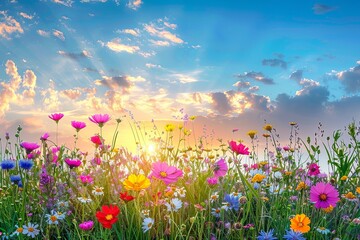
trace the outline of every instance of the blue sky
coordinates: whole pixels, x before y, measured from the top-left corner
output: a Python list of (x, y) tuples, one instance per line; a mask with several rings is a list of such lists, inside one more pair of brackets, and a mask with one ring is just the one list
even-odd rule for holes
[(159, 119), (169, 119), (182, 108), (190, 115), (201, 115), (201, 124), (216, 127), (218, 122), (224, 123), (223, 129), (217, 129), (220, 133), (245, 124), (244, 131), (261, 126), (264, 119), (280, 125), (290, 121), (297, 121), (305, 126), (315, 126), (320, 121), (327, 122), (330, 129), (339, 128), (360, 116), (353, 108), (360, 105), (360, 50), (358, 43), (360, 36), (360, 18), (358, 1), (171, 1), (132, 0), (128, 1), (96, 0), (42, 0), (26, 1), (5, 0), (0, 2), (0, 53), (1, 59), (0, 114), (1, 122), (10, 128), (21, 122), (33, 127), (34, 116), (42, 116), (39, 126), (48, 123), (47, 114), (53, 112), (65, 112), (68, 116), (81, 118), (97, 112), (107, 112), (114, 116), (120, 116), (130, 109), (140, 120)]

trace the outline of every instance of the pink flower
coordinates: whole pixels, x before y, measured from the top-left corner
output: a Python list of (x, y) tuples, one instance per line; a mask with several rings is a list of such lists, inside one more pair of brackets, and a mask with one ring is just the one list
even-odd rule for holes
[(336, 189), (335, 187), (328, 183), (319, 182), (314, 186), (311, 187), (310, 194), (310, 200), (315, 203), (315, 207), (318, 208), (328, 208), (331, 204), (331, 206), (335, 207), (337, 202), (339, 201), (339, 193)]
[(67, 164), (71, 169), (75, 167), (77, 167), (81, 165), (81, 161), (78, 159), (74, 159), (66, 158), (65, 161)]
[(88, 183), (92, 183), (93, 182), (93, 178), (89, 175), (80, 175), (79, 177), (82, 183), (84, 184)]
[(248, 147), (246, 147), (241, 143), (238, 144), (234, 141), (230, 141), (229, 144), (230, 149), (238, 155), (238, 154), (243, 155), (249, 155), (250, 153)]
[(225, 159), (221, 158), (221, 159), (217, 161), (214, 165), (214, 177), (220, 177), (225, 176), (228, 170), (228, 167), (225, 161)]
[(71, 121), (71, 123), (72, 127), (73, 127), (75, 128), (77, 132), (86, 127), (86, 123), (77, 121)]
[(90, 230), (93, 228), (94, 224), (94, 222), (92, 221), (86, 221), (84, 222), (79, 224), (79, 228), (85, 231)]
[(53, 120), (57, 123), (63, 118), (64, 114), (60, 113), (52, 113), (54, 114), (50, 114), (48, 117)]
[(283, 149), (285, 151), (289, 151), (290, 149), (290, 147), (288, 146), (284, 146)]
[(36, 143), (26, 142), (22, 142), (20, 145), (21, 147), (25, 149), (27, 154), (29, 154), (34, 150), (40, 147), (41, 146)]
[(41, 141), (45, 141), (49, 138), (49, 134), (48, 133), (44, 133), (41, 137), (40, 139)]
[(320, 169), (319, 171), (320, 167), (315, 163), (313, 163), (309, 165), (308, 175), (311, 176), (315, 176), (319, 174), (320, 173)]
[(207, 181), (210, 186), (212, 186), (218, 184), (218, 178), (216, 177), (210, 177), (212, 178), (207, 178)]
[(90, 121), (94, 123), (98, 124), (99, 127), (103, 127), (105, 123), (109, 121), (110, 120), (110, 116), (107, 114), (95, 114), (90, 117), (89, 118)]
[(183, 172), (175, 167), (171, 166), (168, 166), (168, 164), (164, 162), (158, 162), (152, 164), (152, 172), (149, 176), (149, 178), (153, 177), (158, 179), (164, 181), (165, 184), (168, 184), (177, 182), (178, 178), (183, 176)]
[(90, 138), (91, 142), (93, 142), (96, 146), (97, 147), (101, 145), (102, 145), (104, 140), (102, 140), (102, 139), (99, 135), (95, 135)]

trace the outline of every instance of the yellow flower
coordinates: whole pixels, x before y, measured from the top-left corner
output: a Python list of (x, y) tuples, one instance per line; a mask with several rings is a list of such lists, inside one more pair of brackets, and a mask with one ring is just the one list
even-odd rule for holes
[(307, 186), (305, 182), (300, 182), (297, 187), (296, 190), (299, 191), (307, 188)]
[(308, 226), (310, 223), (311, 222), (309, 218), (304, 214), (298, 214), (290, 220), (291, 224), (290, 226), (293, 231), (297, 232), (306, 233), (310, 231), (310, 226)]
[(289, 122), (290, 125), (293, 126), (297, 125), (297, 123), (295, 122)]
[(346, 176), (342, 176), (340, 180), (343, 181), (345, 181), (349, 178)]
[(183, 131), (185, 136), (189, 136), (191, 133), (191, 131), (187, 129), (183, 128), (185, 129)]
[(194, 120), (198, 117), (196, 116), (190, 116), (190, 118), (189, 119), (193, 121)]
[(268, 124), (267, 124), (264, 126), (264, 130), (271, 132), (273, 128), (272, 125)]
[(286, 170), (285, 175), (289, 176), (293, 173), (291, 171), (287, 171)]
[(132, 174), (123, 182), (125, 189), (129, 190), (140, 191), (140, 190), (148, 188), (150, 185), (150, 180), (142, 174), (137, 175), (133, 174)]
[(345, 198), (350, 199), (355, 199), (356, 197), (352, 192), (348, 192), (348, 193), (344, 195)]
[(267, 138), (270, 137), (270, 134), (265, 133), (264, 132), (263, 137)]
[(360, 187), (357, 187), (356, 190), (357, 193), (360, 194)]
[(252, 178), (251, 182), (256, 183), (254, 182), (261, 183), (262, 182), (265, 177), (266, 179), (266, 176), (262, 174), (257, 174)]
[(263, 161), (259, 162), (260, 166), (262, 167), (268, 164), (268, 161)]
[(171, 124), (166, 124), (165, 127), (165, 131), (167, 132), (171, 132), (175, 129), (175, 125)]
[(254, 139), (254, 138), (257, 133), (257, 131), (255, 130), (249, 130), (251, 131), (247, 131), (249, 132), (247, 133), (250, 138), (253, 139)]
[(334, 208), (331, 204), (329, 207), (321, 209), (326, 213), (331, 213), (333, 210)]

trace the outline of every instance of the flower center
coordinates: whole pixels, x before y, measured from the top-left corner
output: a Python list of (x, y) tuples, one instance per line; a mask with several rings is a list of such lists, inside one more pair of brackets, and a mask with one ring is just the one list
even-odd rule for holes
[(303, 227), (305, 225), (301, 222), (299, 222), (298, 225), (298, 227)]
[(105, 216), (105, 219), (109, 221), (113, 219), (113, 215), (109, 214)]
[(322, 195), (321, 193), (319, 197), (321, 201), (326, 201), (327, 199), (327, 195), (323, 193)]
[(167, 173), (163, 171), (161, 171), (160, 174), (162, 177), (167, 177)]
[(147, 227), (148, 225), (148, 228), (150, 228), (152, 227), (152, 223), (148, 223)]
[(216, 209), (215, 211), (216, 213), (220, 213), (220, 209)]
[(96, 192), (102, 192), (102, 189), (98, 188), (97, 187)]
[(57, 220), (57, 217), (53, 215), (50, 217), (50, 219), (53, 223), (54, 222)]
[(34, 228), (30, 227), (28, 228), (28, 232), (34, 232)]
[(16, 231), (20, 233), (24, 232), (23, 231), (23, 228), (19, 227)]

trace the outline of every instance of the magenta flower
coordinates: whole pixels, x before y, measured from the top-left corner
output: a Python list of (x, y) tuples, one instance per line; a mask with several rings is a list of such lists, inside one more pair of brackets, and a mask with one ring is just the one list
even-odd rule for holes
[(77, 167), (81, 165), (81, 161), (78, 159), (74, 159), (66, 158), (65, 161), (68, 166), (72, 169), (72, 168)]
[(93, 177), (92, 179), (91, 175), (80, 175), (79, 177), (82, 183), (84, 184), (88, 183), (92, 183), (93, 181)]
[(73, 126), (76, 130), (78, 132), (82, 129), (86, 127), (86, 123), (77, 121), (71, 121), (72, 128)]
[(79, 224), (79, 228), (85, 231), (87, 231), (92, 229), (94, 225), (94, 222), (92, 221), (86, 221), (84, 222)]
[(103, 127), (105, 123), (109, 121), (110, 120), (110, 116), (107, 114), (95, 114), (90, 117), (89, 118), (90, 121), (94, 123), (98, 124), (99, 127)]
[(26, 142), (22, 142), (20, 145), (21, 147), (25, 149), (27, 154), (29, 154), (34, 150), (40, 147), (41, 146), (36, 143)]
[(225, 176), (228, 170), (228, 167), (225, 161), (225, 159), (221, 158), (221, 159), (217, 161), (214, 165), (214, 177), (221, 177)]
[(149, 176), (149, 178), (153, 177), (163, 181), (166, 184), (174, 183), (177, 182), (178, 178), (182, 177), (184, 175), (183, 174), (182, 170), (172, 166), (168, 166), (168, 164), (164, 162), (158, 162), (152, 164), (152, 172)]
[(328, 208), (331, 204), (331, 206), (335, 207), (339, 199), (339, 194), (335, 187), (328, 183), (319, 182), (314, 186), (311, 187), (310, 194), (310, 200), (315, 203), (315, 207), (318, 208)]
[(315, 176), (319, 174), (320, 174), (320, 169), (319, 171), (320, 167), (315, 163), (313, 163), (309, 165), (308, 175), (311, 176)]
[(57, 123), (63, 118), (64, 114), (60, 113), (52, 113), (54, 114), (50, 114), (48, 117), (53, 120)]
[(41, 141), (45, 141), (49, 138), (49, 134), (48, 133), (44, 133), (41, 137), (40, 139)]
[(218, 178), (216, 177), (210, 177), (212, 178), (207, 178), (207, 181), (210, 186), (212, 186), (218, 184)]
[(234, 141), (230, 141), (229, 144), (230, 149), (238, 155), (240, 154), (241, 155), (248, 155), (250, 154), (249, 149), (248, 147), (247, 147), (241, 143), (238, 144)]

